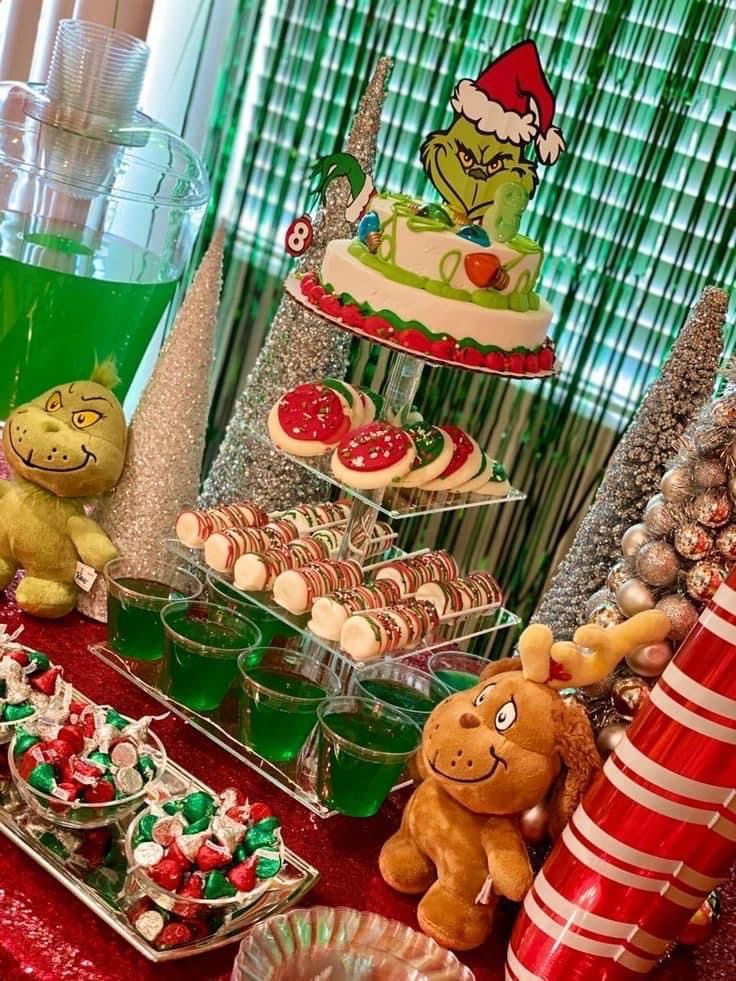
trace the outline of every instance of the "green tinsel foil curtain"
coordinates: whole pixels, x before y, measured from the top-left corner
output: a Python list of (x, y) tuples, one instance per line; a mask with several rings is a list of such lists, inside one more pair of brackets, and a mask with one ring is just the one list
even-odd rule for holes
[[(289, 262), (283, 250), (284, 227), (307, 206), (305, 174), (313, 158), (341, 147), (353, 111), (377, 57), (386, 53), (396, 60), (382, 116), (376, 186), (433, 198), (417, 157), (423, 135), (450, 122), (449, 100), (457, 78), (474, 77), (496, 55), (527, 36), (535, 39), (554, 92), (568, 149), (554, 168), (540, 167), (541, 182), (522, 229), (542, 243), (546, 254), (540, 287), (557, 312), (552, 329), (565, 370), (558, 379), (521, 385), (444, 369), (426, 369), (419, 402), (430, 420), (460, 422), (509, 467), (514, 485), (528, 492), (527, 502), (448, 514), (402, 524), (402, 545), (445, 543), (468, 565), (491, 568), (506, 587), (509, 605), (527, 618), (551, 568), (589, 501), (616, 440), (630, 418), (646, 385), (653, 379), (700, 288), (709, 283), (732, 288), (736, 271), (736, 121), (736, 16), (732, 2), (660, 0), (546, 0), (467, 2), (388, 0), (319, 3), (240, 0), (207, 153), (215, 190), (210, 219), (214, 221), (225, 178), (237, 176), (235, 207), (224, 214), (230, 233), (208, 459), (222, 436), (234, 400), (263, 341)], [(355, 342), (354, 378), (377, 381), (385, 368), (386, 352)], [(234, 152), (244, 112), (248, 121), (244, 154)]]

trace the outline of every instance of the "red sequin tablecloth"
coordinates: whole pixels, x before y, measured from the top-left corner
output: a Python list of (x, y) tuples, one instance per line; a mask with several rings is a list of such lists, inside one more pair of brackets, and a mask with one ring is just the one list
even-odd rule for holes
[[(160, 965), (151, 965), (30, 859), (0, 835), (0, 980), (5, 981), (121, 981), (184, 978), (211, 981), (228, 979), (236, 948), (234, 944), (207, 955)], [(219, 790), (230, 784), (242, 786), (251, 797), (267, 801), (281, 817), (286, 841), (321, 871), (320, 880), (305, 901), (312, 904), (343, 905), (374, 911), (416, 927), (413, 901), (391, 891), (377, 873), (377, 858), (382, 842), (397, 827), (401, 803), (393, 799), (371, 820), (336, 819), (320, 820), (175, 717), (156, 725), (171, 757)], [(88, 652), (87, 646), (103, 638), (105, 629), (74, 614), (53, 624), (22, 616), (14, 605), (11, 590), (4, 599), (0, 593), (0, 620), (12, 628), (24, 623), (23, 642), (47, 653), (65, 668), (66, 675), (84, 694), (134, 715), (160, 712), (160, 706)], [(710, 942), (695, 950), (679, 952), (655, 974), (657, 981), (692, 981), (696, 979), (736, 979), (733, 955), (736, 925), (733, 915), (736, 886), (732, 877), (724, 889), (724, 913), (719, 931)], [(504, 943), (509, 926), (508, 916), (501, 916), (495, 941), (463, 957), (479, 981), (502, 980)]]

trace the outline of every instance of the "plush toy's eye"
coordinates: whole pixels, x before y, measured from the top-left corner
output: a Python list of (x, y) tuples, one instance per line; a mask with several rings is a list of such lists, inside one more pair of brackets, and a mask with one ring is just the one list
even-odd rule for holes
[(90, 409), (75, 411), (72, 416), (72, 421), (75, 427), (79, 429), (84, 429), (88, 428), (98, 421), (102, 417), (101, 413)]
[(496, 728), (499, 732), (503, 732), (509, 729), (517, 719), (517, 712), (516, 707), (513, 701), (508, 701), (500, 707), (496, 714), (494, 722)]
[(495, 687), (495, 684), (490, 684), (483, 688), (483, 689), (475, 698), (473, 703), (475, 706), (479, 706), (485, 702), (489, 696), (491, 692)]
[(469, 152), (462, 148), (458, 148), (458, 158), (463, 168), (470, 168), (475, 163), (475, 159)]
[(60, 392), (57, 390), (50, 395), (46, 402), (45, 411), (50, 412), (54, 412), (62, 407), (62, 401)]

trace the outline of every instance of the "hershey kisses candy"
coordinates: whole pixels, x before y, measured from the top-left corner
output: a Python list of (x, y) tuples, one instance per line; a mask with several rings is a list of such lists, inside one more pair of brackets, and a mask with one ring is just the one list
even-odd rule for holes
[(115, 784), (118, 790), (127, 797), (136, 793), (144, 787), (144, 779), (137, 769), (129, 767), (119, 769), (115, 775)]
[(134, 863), (138, 866), (149, 868), (156, 865), (163, 859), (164, 853), (163, 846), (156, 842), (152, 841), (144, 841), (135, 848), (133, 853)]
[(134, 929), (145, 939), (149, 941), (153, 941), (157, 938), (164, 928), (165, 922), (161, 913), (156, 910), (149, 910), (140, 914), (134, 922)]

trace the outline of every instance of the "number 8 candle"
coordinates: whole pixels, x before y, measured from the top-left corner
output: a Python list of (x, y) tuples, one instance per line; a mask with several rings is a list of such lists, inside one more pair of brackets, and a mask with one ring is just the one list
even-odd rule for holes
[(593, 978), (609, 981), (647, 975), (736, 858), (736, 568), (706, 608), (651, 693), (651, 697), (583, 799), (533, 884), (516, 922), (507, 952), (506, 981), (580, 981)]

